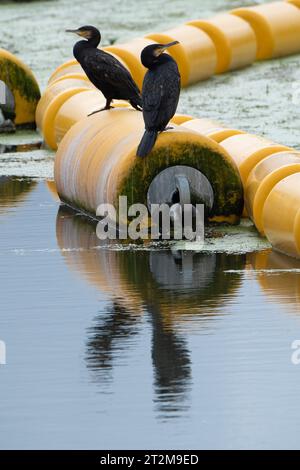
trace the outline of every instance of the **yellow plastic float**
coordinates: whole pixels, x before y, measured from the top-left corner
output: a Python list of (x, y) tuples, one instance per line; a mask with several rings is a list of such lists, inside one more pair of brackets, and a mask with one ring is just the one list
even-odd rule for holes
[(66, 79), (54, 83), (46, 89), (39, 102), (36, 111), (36, 122), (44, 137), (45, 142), (50, 148), (55, 150), (57, 147), (55, 136), (55, 131), (54, 124), (57, 113), (65, 101), (72, 96), (78, 93), (92, 89), (96, 90), (93, 85), (87, 80), (73, 79)]
[[(90, 90), (88, 91), (84, 91), (84, 94), (78, 93), (67, 99), (57, 112), (54, 123), (54, 127), (56, 146), (60, 143), (62, 139), (69, 129), (80, 120), (86, 117), (95, 111), (105, 106), (106, 102), (105, 98), (99, 90)], [(192, 116), (178, 114), (173, 117), (171, 123), (179, 125), (192, 119)], [(131, 107), (127, 101), (118, 100), (114, 100), (113, 107)]]
[[(178, 64), (182, 79), (182, 86), (186, 86), (208, 78), (215, 73), (219, 73), (240, 68), (250, 64), (256, 59), (268, 59), (298, 53), (300, 49), (300, 0), (288, 0), (256, 5), (251, 7), (239, 8), (206, 20), (198, 19), (161, 33), (152, 33), (143, 38), (134, 39), (125, 44), (108, 46), (103, 49), (116, 56), (128, 68), (139, 87), (141, 89), (146, 70), (140, 62), (140, 55), (143, 48), (154, 42), (164, 43), (177, 40), (181, 43), (169, 51)], [(57, 68), (50, 78), (50, 82), (63, 79), (67, 76), (79, 78), (81, 71), (76, 65), (76, 61), (69, 61)]]
[(243, 205), (243, 190), (237, 169), (228, 154), (213, 140), (179, 126), (159, 135), (157, 142), (149, 157), (142, 159), (136, 157), (136, 150), (144, 130), (144, 123), (141, 113), (132, 109), (120, 108), (103, 112), (80, 121), (69, 130), (60, 144), (55, 161), (55, 179), (59, 196), (65, 202), (71, 206), (95, 216), (97, 208), (101, 203), (112, 203), (117, 209), (119, 195), (127, 196), (129, 205), (136, 203), (146, 204), (148, 188), (155, 177), (165, 169), (177, 165), (185, 165), (199, 170), (208, 180), (212, 188), (214, 196), (214, 204), (209, 216), (209, 220), (236, 223), (239, 219)]
[(12, 94), (14, 101), (14, 113), (15, 115), (14, 122), (16, 126), (35, 126), (35, 112), (38, 101), (40, 98), (40, 91), (36, 80), (30, 69), (17, 57), (4, 49), (0, 49), (0, 81), (4, 82)]
[(194, 117), (190, 115), (180, 114), (176, 114), (172, 119), (171, 121), (173, 124), (180, 125), (184, 123), (194, 119)]
[(284, 0), (287, 1), (289, 3), (290, 3), (300, 8), (300, 0)]
[(266, 200), (263, 211), (263, 226), (265, 234), (275, 249), (285, 254), (298, 258), (300, 258), (300, 172), (288, 176), (275, 185)]
[(257, 45), (256, 40), (256, 36), (252, 28), (247, 21), (234, 15), (228, 14), (221, 14), (207, 20), (196, 20), (188, 22), (187, 24), (199, 28), (208, 34), (214, 43), (217, 51), (217, 66), (215, 72), (220, 73), (244, 67), (253, 63), (256, 59)]
[(264, 235), (263, 222), (263, 211), (265, 202), (272, 189), (279, 181), (292, 174), (300, 171), (300, 152), (285, 151), (273, 154), (259, 162), (253, 169), (250, 174), (247, 181), (245, 191), (245, 204), (249, 215), (252, 219), (260, 233)]
[(252, 134), (242, 133), (243, 134), (234, 135), (222, 141), (221, 145), (229, 154), (235, 162), (237, 164), (244, 187), (250, 172), (254, 167), (258, 163), (263, 159), (273, 153), (287, 150), (291, 150), (291, 149), (283, 145), (272, 142), (266, 139)]
[(188, 25), (185, 25), (169, 30), (163, 33), (155, 33), (145, 36), (152, 42), (167, 43), (178, 40), (179, 44), (173, 47), (169, 51), (170, 55), (176, 60), (181, 76), (181, 83), (183, 87), (187, 86), (202, 80), (206, 79), (215, 73), (217, 62), (217, 53), (215, 45), (210, 37), (203, 31), (193, 26)]
[(284, 56), (300, 52), (300, 13), (299, 8), (292, 4), (287, 2), (282, 1), (280, 2), (275, 2), (258, 5), (252, 7), (240, 8), (232, 10), (231, 13), (239, 17), (248, 22), (255, 32), (257, 40), (257, 59), (266, 59)]
[(231, 136), (244, 133), (243, 131), (238, 130), (225, 127), (224, 125), (216, 121), (204, 118), (202, 119), (196, 119), (192, 119), (182, 123), (185, 128), (195, 131), (212, 139), (219, 143)]
[[(81, 66), (75, 58), (64, 63), (57, 67), (50, 77), (48, 81), (48, 85), (53, 84), (54, 82), (68, 78), (80, 78), (88, 79), (84, 71)], [(128, 68), (122, 59), (115, 54), (114, 55), (111, 51), (110, 54), (117, 58), (121, 62), (124, 67)]]
[(66, 78), (77, 78), (84, 79), (88, 80), (88, 79), (84, 71), (81, 66), (77, 61), (76, 59), (72, 59), (59, 66), (51, 75), (48, 81), (48, 85), (51, 85), (57, 81), (62, 80)]
[(103, 50), (108, 52), (114, 55), (119, 59), (126, 65), (139, 88), (141, 89), (142, 87), (144, 76), (147, 70), (142, 64), (140, 60), (140, 56), (143, 49), (147, 46), (155, 42), (145, 38), (137, 38), (127, 43), (119, 45), (115, 45), (104, 47)]
[[(67, 99), (57, 112), (54, 122), (54, 129), (56, 145), (58, 145), (70, 128), (80, 120), (83, 119), (95, 111), (104, 107), (106, 103), (106, 100), (103, 95), (99, 90), (92, 90), (84, 91), (84, 93), (78, 93)], [(130, 107), (129, 102), (118, 100), (114, 100), (113, 105), (115, 107)]]

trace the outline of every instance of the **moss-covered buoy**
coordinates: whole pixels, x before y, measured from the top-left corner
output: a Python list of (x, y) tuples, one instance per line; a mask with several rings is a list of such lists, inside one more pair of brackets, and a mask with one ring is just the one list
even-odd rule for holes
[(14, 99), (14, 122), (16, 126), (24, 126), (35, 127), (35, 112), (40, 96), (40, 92), (38, 84), (31, 70), (17, 57), (4, 49), (0, 49), (0, 79), (8, 88)]
[(209, 215), (210, 221), (235, 223), (239, 220), (243, 207), (243, 188), (236, 165), (226, 151), (217, 143), (207, 137), (179, 126), (160, 134), (153, 150), (146, 159), (136, 158), (136, 150), (144, 129), (142, 114), (130, 108), (117, 108), (81, 120), (70, 129), (59, 146), (55, 162), (55, 179), (59, 196), (64, 202), (95, 217), (99, 204), (110, 203), (117, 208), (119, 196), (127, 196), (128, 205), (138, 203), (146, 205), (148, 189), (156, 176), (167, 168), (179, 165), (191, 167), (202, 173), (210, 183), (214, 196), (214, 203)]

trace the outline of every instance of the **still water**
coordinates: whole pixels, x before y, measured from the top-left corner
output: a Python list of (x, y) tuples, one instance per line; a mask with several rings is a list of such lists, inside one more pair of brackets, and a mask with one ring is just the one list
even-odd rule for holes
[[(0, 289), (1, 295), (0, 340), (6, 343), (7, 365), (0, 365), (0, 449), (142, 448), (205, 449), (256, 448), (300, 448), (300, 366), (292, 363), (292, 343), (300, 337), (300, 263), (267, 250), (256, 252), (251, 250), (264, 248), (266, 243), (246, 226), (210, 244), (210, 252), (128, 249), (100, 244), (95, 235), (95, 226), (85, 219), (60, 207), (52, 184), (54, 153), (43, 148), (38, 133), (20, 133), (0, 137)], [(197, 17), (208, 17), (235, 7), (255, 3), (247, 0), (175, 0), (170, 3), (159, 0), (135, 0), (53, 0), (25, 3), (0, 2), (0, 46), (14, 52), (31, 67), (43, 91), (54, 68), (71, 57), (74, 38), (66, 35), (65, 29), (93, 23), (101, 28), (104, 44), (118, 43), (155, 31), (162, 31)], [(178, 112), (211, 118), (299, 149), (299, 102), (293, 99), (293, 84), (299, 84), (300, 54), (277, 60), (256, 63), (246, 69), (216, 76), (182, 91)], [(228, 253), (233, 246), (240, 254)]]
[(0, 366), (0, 448), (178, 448), (299, 448), (299, 418), (300, 366), (293, 365), (291, 343), (300, 337), (300, 264), (270, 251), (237, 255), (172, 251), (165, 249), (133, 250), (101, 245), (95, 234), (94, 224), (58, 205), (52, 182), (0, 177), (0, 275), (1, 297), (0, 339), (6, 343), (8, 364)]

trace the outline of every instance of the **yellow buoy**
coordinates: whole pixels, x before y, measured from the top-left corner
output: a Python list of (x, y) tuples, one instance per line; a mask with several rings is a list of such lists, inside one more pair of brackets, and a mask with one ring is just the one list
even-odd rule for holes
[(209, 36), (198, 28), (188, 25), (183, 25), (162, 33), (154, 33), (147, 35), (147, 39), (151, 39), (152, 42), (167, 43), (177, 40), (180, 44), (175, 46), (170, 49), (169, 53), (177, 62), (181, 77), (181, 82), (183, 87), (197, 82), (206, 79), (215, 73), (217, 62), (217, 54), (215, 45)]
[(124, 44), (108, 46), (102, 49), (115, 55), (122, 60), (129, 70), (133, 78), (140, 89), (142, 88), (144, 76), (147, 70), (142, 64), (140, 58), (141, 53), (144, 48), (149, 45), (155, 42), (145, 38), (138, 38)]
[(147, 192), (153, 179), (165, 169), (171, 166), (182, 165), (197, 169), (205, 176), (211, 185), (214, 195), (214, 204), (209, 216), (210, 220), (235, 222), (239, 220), (243, 205), (243, 192), (237, 169), (228, 154), (213, 140), (179, 126), (174, 126), (174, 129), (161, 133), (151, 154), (145, 159), (136, 158), (136, 150), (144, 130), (144, 124), (141, 112), (126, 107), (103, 112), (80, 121), (71, 128), (60, 143), (55, 162), (55, 179), (58, 192), (62, 200), (76, 208), (95, 215), (99, 205), (103, 203), (112, 203), (117, 209), (119, 195), (127, 196), (129, 205), (136, 203), (147, 204)]
[(287, 147), (270, 141), (264, 138), (252, 134), (242, 133), (244, 134), (235, 135), (222, 141), (221, 145), (229, 154), (235, 162), (239, 170), (243, 185), (245, 185), (250, 172), (256, 164), (266, 157), (273, 153), (288, 150), (292, 150)]
[[(50, 77), (48, 81), (49, 85), (57, 81), (62, 80), (68, 78), (83, 78), (88, 79), (84, 71), (81, 66), (76, 59), (72, 59), (57, 67)], [(109, 53), (120, 61), (124, 67), (128, 68), (121, 58), (111, 52)]]
[(194, 119), (186, 121), (182, 124), (185, 128), (196, 131), (203, 135), (205, 135), (219, 143), (231, 136), (244, 133), (242, 131), (225, 127), (224, 125), (219, 122), (204, 118), (202, 119)]
[(180, 125), (190, 120), (194, 119), (194, 117), (189, 115), (181, 114), (175, 114), (171, 121), (173, 124)]
[(300, 11), (294, 4), (281, 1), (258, 5), (250, 7), (234, 9), (231, 13), (247, 21), (253, 29), (256, 35), (257, 41), (257, 59), (266, 59), (284, 56), (300, 52)]
[(196, 20), (186, 23), (201, 29), (207, 33), (214, 43), (217, 51), (217, 62), (216, 73), (220, 73), (244, 67), (253, 63), (256, 58), (257, 46), (255, 33), (249, 23), (242, 19), (234, 15), (228, 14), (222, 14), (206, 20)]
[(25, 126), (23, 125), (35, 126), (35, 113), (37, 104), (40, 97), (39, 87), (33, 74), (29, 68), (17, 57), (4, 49), (0, 49), (0, 79), (7, 87), (13, 96), (14, 104), (14, 123), (18, 126)]
[(291, 152), (286, 151), (273, 154), (259, 162), (252, 170), (247, 180), (245, 191), (245, 203), (249, 216), (251, 217), (260, 233), (264, 235), (262, 216), (265, 202), (270, 192), (277, 183), (289, 175), (300, 171), (300, 152)]
[(51, 75), (48, 81), (48, 85), (50, 85), (57, 81), (67, 78), (74, 78), (74, 74), (78, 79), (78, 76), (83, 77), (83, 76), (87, 78), (81, 66), (77, 61), (76, 59), (72, 59), (60, 65)]
[[(92, 113), (104, 107), (106, 103), (106, 99), (100, 91), (95, 89), (95, 90), (84, 91), (84, 93), (78, 93), (67, 99), (57, 112), (54, 123), (55, 139), (57, 146), (69, 129), (81, 119), (85, 118)], [(113, 101), (113, 107), (130, 107), (129, 102), (118, 100)]]
[(284, 0), (287, 1), (289, 3), (290, 3), (298, 7), (300, 7), (300, 0)]
[[(96, 90), (91, 90), (89, 91), (85, 91), (84, 94), (80, 93), (72, 96), (64, 102), (58, 111), (54, 123), (56, 144), (58, 145), (69, 129), (81, 119), (86, 117), (95, 111), (100, 109), (105, 106), (106, 100), (100, 91)], [(178, 125), (191, 119), (193, 119), (191, 115), (176, 114), (170, 122)], [(113, 107), (131, 107), (127, 101), (117, 100), (113, 100)]]
[(283, 253), (300, 259), (300, 172), (288, 176), (276, 184), (267, 198), (264, 206), (262, 219), (264, 232), (274, 248)]
[(67, 79), (61, 81), (55, 82), (46, 89), (39, 102), (36, 111), (36, 120), (38, 128), (40, 129), (44, 137), (46, 143), (50, 148), (55, 150), (57, 147), (55, 136), (54, 122), (58, 111), (65, 101), (75, 94), (95, 88), (89, 81), (76, 79)]

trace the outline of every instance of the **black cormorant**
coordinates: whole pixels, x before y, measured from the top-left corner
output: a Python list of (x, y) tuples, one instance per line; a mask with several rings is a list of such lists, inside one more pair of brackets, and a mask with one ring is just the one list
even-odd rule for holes
[(141, 61), (144, 66), (149, 69), (144, 78), (142, 93), (143, 114), (145, 125), (145, 132), (139, 145), (137, 152), (137, 156), (144, 157), (150, 153), (156, 141), (158, 133), (164, 131), (171, 118), (173, 117), (176, 111), (179, 99), (180, 91), (180, 74), (175, 60), (169, 54), (163, 54), (164, 51), (170, 47), (178, 44), (178, 40), (167, 44), (158, 44), (150, 45), (143, 49), (141, 56)]
[(140, 93), (138, 87), (127, 69), (113, 56), (98, 48), (101, 39), (101, 35), (98, 29), (92, 26), (84, 26), (74, 30), (66, 30), (66, 32), (72, 32), (86, 39), (76, 43), (73, 49), (74, 56), (80, 64), (90, 81), (102, 92), (106, 99), (106, 106), (100, 110), (93, 113), (111, 108), (111, 103), (113, 99), (127, 100), (136, 110), (141, 110), (142, 104)]

